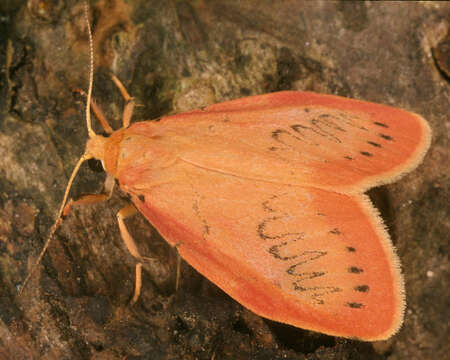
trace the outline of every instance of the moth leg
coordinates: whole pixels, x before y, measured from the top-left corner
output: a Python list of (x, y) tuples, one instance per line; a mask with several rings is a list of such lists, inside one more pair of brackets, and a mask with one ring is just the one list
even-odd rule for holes
[(135, 98), (130, 96), (130, 95), (127, 91), (124, 86), (118, 78), (113, 74), (111, 76), (113, 81), (118, 88), (126, 102), (123, 114), (122, 120), (123, 128), (127, 128), (130, 124), (131, 119), (135, 105)]
[(179, 287), (180, 280), (181, 274), (181, 257), (177, 251), (177, 270), (176, 275), (175, 290), (177, 291)]
[(142, 286), (142, 263), (140, 262), (136, 264), (136, 273), (135, 286), (135, 290), (131, 303), (132, 304), (136, 303), (139, 297), (141, 288)]
[[(114, 132), (114, 131), (107, 121), (106, 117), (100, 107), (98, 106), (93, 98), (91, 98), (91, 108), (93, 111), (95, 116), (99, 121), (106, 133), (111, 134)], [(75, 91), (78, 92), (85, 97), (87, 97), (87, 95), (84, 91), (80, 89), (76, 89)]]
[(69, 213), (72, 207), (72, 206), (83, 205), (93, 204), (106, 201), (112, 196), (112, 194), (115, 182), (114, 177), (108, 174), (105, 181), (105, 193), (101, 194), (91, 194), (85, 195), (76, 200), (70, 199), (69, 200), (64, 208), (63, 212), (63, 216), (66, 217)]
[(133, 297), (131, 301), (132, 304), (138, 300), (140, 294), (142, 283), (142, 266), (143, 258), (139, 252), (136, 244), (126, 227), (124, 220), (127, 218), (132, 216), (137, 213), (137, 209), (131, 204), (120, 210), (117, 214), (118, 223), (121, 235), (122, 238), (126, 246), (129, 251), (138, 261), (136, 265), (136, 272), (135, 289)]

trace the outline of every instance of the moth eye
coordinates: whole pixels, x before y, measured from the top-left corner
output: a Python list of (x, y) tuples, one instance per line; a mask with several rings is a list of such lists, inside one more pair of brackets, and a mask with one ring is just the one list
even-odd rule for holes
[(88, 161), (88, 165), (91, 170), (95, 172), (103, 172), (104, 170), (104, 166), (103, 161), (96, 159), (89, 159)]

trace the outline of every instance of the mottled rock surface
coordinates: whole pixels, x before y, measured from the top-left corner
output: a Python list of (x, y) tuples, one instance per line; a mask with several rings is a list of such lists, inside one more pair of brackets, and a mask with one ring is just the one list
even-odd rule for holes
[[(428, 119), (433, 130), (433, 142), (422, 166), (396, 183), (370, 192), (386, 222), (403, 265), (407, 295), (406, 321), (399, 333), (387, 341), (372, 344), (335, 338), (267, 321), (247, 311), (183, 262), (181, 286), (175, 293), (176, 254), (140, 215), (127, 222), (143, 253), (154, 259), (145, 265), (142, 296), (136, 305), (128, 306), (134, 287), (134, 260), (120, 239), (115, 214), (128, 200), (119, 190), (108, 203), (75, 209), (59, 229), (42, 262), (22, 296), (16, 293), (37, 257), (57, 213), (66, 182), (86, 142), (83, 99), (72, 91), (87, 88), (89, 59), (83, 3), (69, 0), (31, 0), (27, 1), (2, 1), (0, 8), (0, 359), (416, 359), (444, 359), (448, 354), (448, 260), (449, 146), (448, 142), (450, 6), (447, 2), (373, 2), (197, 0), (193, 1), (131, 0), (94, 0), (91, 9), (96, 60), (94, 95), (115, 128), (119, 128), (123, 101), (107, 74), (114, 72), (138, 101), (134, 119), (144, 120), (220, 101), (285, 89), (310, 90), (378, 102), (414, 111)], [(91, 172), (86, 165), (77, 178), (72, 195), (102, 191), (103, 175)]]

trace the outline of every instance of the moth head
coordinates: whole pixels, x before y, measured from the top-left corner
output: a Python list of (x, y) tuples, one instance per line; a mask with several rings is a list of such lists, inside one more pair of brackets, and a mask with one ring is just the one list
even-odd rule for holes
[(105, 147), (107, 142), (107, 138), (101, 135), (93, 135), (95, 136), (89, 138), (86, 145), (85, 154), (88, 158), (94, 158), (103, 161), (105, 157)]

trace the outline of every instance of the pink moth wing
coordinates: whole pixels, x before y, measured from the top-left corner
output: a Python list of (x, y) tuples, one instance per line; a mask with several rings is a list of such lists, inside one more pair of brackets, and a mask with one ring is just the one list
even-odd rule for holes
[(404, 304), (404, 288), (398, 260), (389, 237), (376, 210), (363, 192), (374, 186), (394, 181), (421, 161), (430, 143), (430, 130), (425, 120), (415, 114), (396, 108), (334, 96), (303, 92), (282, 92), (225, 102), (190, 112), (162, 118), (157, 122), (139, 122), (115, 132), (104, 144), (103, 158), (107, 172), (117, 178), (122, 189), (128, 193), (139, 210), (188, 263), (239, 302), (261, 316), (291, 325), (332, 335), (370, 340), (386, 339), (396, 332), (402, 323)]

